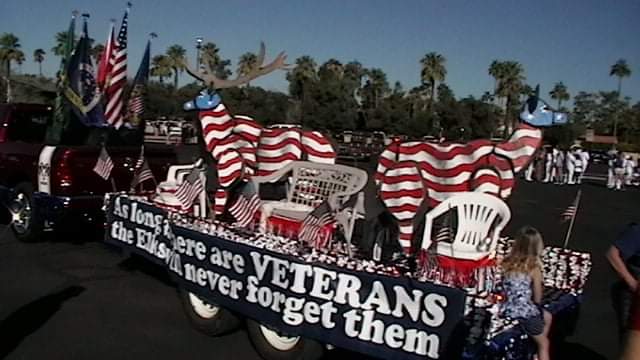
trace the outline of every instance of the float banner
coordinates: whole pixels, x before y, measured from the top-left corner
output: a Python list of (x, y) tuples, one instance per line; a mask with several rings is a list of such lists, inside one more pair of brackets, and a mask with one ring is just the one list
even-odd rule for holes
[(107, 208), (107, 228), (105, 237), (107, 242), (166, 266), (180, 286), (210, 302), (244, 315), (288, 335), (297, 335), (386, 359), (439, 359), (449, 357), (446, 344), (453, 333), (463, 328), (465, 293), (461, 290), (416, 281), (407, 277), (393, 277), (354, 271), (319, 263), (306, 263), (300, 259), (194, 231), (173, 224), (162, 210), (121, 195), (110, 198)]

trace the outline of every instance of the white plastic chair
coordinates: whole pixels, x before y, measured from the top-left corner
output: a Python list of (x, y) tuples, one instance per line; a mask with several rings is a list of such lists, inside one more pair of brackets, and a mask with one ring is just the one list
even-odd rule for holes
[[(180, 209), (182, 205), (175, 195), (175, 192), (194, 167), (201, 167), (203, 163), (203, 159), (198, 159), (194, 164), (182, 165), (173, 165), (169, 167), (166, 180), (159, 183), (156, 189), (156, 197), (154, 198), (154, 202), (160, 205), (173, 209)], [(193, 208), (193, 215), (203, 218), (206, 217), (207, 208), (206, 191), (202, 191), (198, 196)], [(206, 176), (204, 170), (200, 174), (201, 181), (206, 190)]]
[[(264, 176), (254, 176), (250, 179), (255, 185), (258, 192), (260, 184), (276, 182), (285, 178), (290, 174), (286, 196), (283, 200), (262, 202), (260, 225), (262, 229), (266, 229), (268, 218), (273, 215), (297, 221), (301, 221), (320, 204), (327, 200), (332, 209), (339, 209), (353, 195), (361, 192), (367, 182), (367, 173), (363, 170), (348, 166), (333, 164), (326, 164), (304, 161), (294, 161), (274, 173)], [(336, 219), (344, 228), (347, 241), (351, 240), (355, 219), (364, 212), (364, 197), (358, 195), (354, 210), (347, 214), (340, 212)]]
[(478, 260), (488, 255), (493, 256), (501, 232), (509, 221), (511, 216), (510, 209), (504, 201), (493, 195), (476, 192), (466, 192), (449, 198), (441, 203), (425, 215), (425, 225), (421, 248), (426, 252), (432, 243), (433, 220), (456, 207), (457, 211), (457, 229), (452, 243), (441, 241), (437, 242), (436, 254), (466, 260)]

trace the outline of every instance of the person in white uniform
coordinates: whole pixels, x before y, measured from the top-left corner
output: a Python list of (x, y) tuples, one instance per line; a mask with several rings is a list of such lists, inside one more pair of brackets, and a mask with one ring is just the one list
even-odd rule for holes
[(567, 153), (566, 157), (567, 179), (567, 184), (571, 185), (575, 184), (574, 178), (575, 166), (575, 155), (573, 151), (569, 150)]
[(588, 168), (589, 163), (590, 159), (590, 155), (589, 152), (583, 149), (581, 152), (583, 170), (581, 178), (579, 180), (580, 184), (582, 182), (582, 178), (583, 178)]
[(580, 184), (581, 183), (582, 175), (584, 171), (584, 167), (583, 160), (582, 151), (579, 147), (574, 150), (574, 180), (573, 178), (574, 183)]
[(634, 169), (635, 167), (635, 163), (629, 154), (625, 158), (625, 164), (624, 162), (625, 168), (625, 185), (630, 186), (633, 176)]
[(545, 158), (545, 177), (543, 181), (545, 183), (547, 183), (552, 180), (553, 160), (553, 149), (549, 147), (549, 148), (546, 149)]

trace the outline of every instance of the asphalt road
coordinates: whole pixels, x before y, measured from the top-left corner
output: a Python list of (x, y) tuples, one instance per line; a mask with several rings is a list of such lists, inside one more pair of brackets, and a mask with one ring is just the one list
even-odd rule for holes
[[(244, 329), (223, 337), (212, 338), (192, 329), (183, 313), (176, 289), (161, 271), (137, 259), (126, 259), (115, 250), (106, 246), (87, 231), (71, 237), (30, 244), (19, 243), (4, 226), (0, 226), (0, 358), (21, 359), (258, 359)], [(614, 317), (609, 298), (609, 288), (615, 278), (604, 257), (604, 253), (617, 234), (628, 221), (636, 220), (640, 194), (637, 190), (618, 192), (609, 191), (600, 184), (582, 184), (583, 196), (570, 247), (593, 254), (594, 268), (589, 279), (576, 331), (562, 348), (577, 359), (614, 359), (618, 351)], [(567, 226), (559, 221), (560, 213), (572, 202), (578, 188), (574, 186), (559, 186), (521, 182), (509, 200), (514, 215), (506, 234), (513, 234), (518, 227), (528, 223), (541, 229), (548, 244), (562, 244)]]

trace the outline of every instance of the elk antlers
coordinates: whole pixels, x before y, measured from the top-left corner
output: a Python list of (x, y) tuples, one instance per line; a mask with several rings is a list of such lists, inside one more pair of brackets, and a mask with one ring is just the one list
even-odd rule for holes
[(184, 61), (184, 67), (189, 74), (195, 78), (202, 81), (211, 88), (216, 89), (220, 89), (233, 87), (245, 84), (259, 77), (267, 74), (279, 69), (285, 69), (290, 65), (285, 63), (286, 55), (283, 51), (270, 63), (264, 67), (263, 64), (265, 57), (265, 46), (262, 41), (257, 59), (256, 67), (250, 73), (243, 76), (239, 74), (235, 79), (229, 80), (221, 79), (212, 74), (207, 71), (195, 69), (190, 66), (186, 58)]

